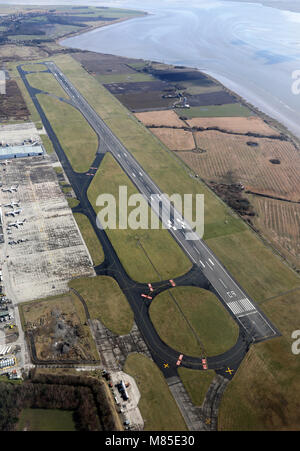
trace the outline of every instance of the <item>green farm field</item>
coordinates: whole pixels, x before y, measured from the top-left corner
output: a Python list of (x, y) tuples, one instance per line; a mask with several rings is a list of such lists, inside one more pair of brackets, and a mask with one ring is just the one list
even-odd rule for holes
[(84, 214), (78, 213), (73, 213), (78, 226), (92, 258), (94, 266), (96, 266), (102, 263), (104, 259), (104, 253), (101, 245), (94, 230), (91, 225), (89, 220)]

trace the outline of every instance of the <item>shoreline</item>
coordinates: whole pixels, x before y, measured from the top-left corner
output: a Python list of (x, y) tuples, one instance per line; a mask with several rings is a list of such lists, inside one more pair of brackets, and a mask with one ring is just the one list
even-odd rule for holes
[[(217, 77), (219, 76), (216, 74), (212, 75), (212, 73), (208, 71), (194, 67), (194, 68), (187, 66), (183, 65), (181, 69), (191, 70), (195, 70), (203, 74), (216, 83), (222, 87), (224, 91), (237, 98), (239, 103), (246, 107), (276, 130), (285, 135), (288, 139), (292, 141), (299, 150), (300, 152), (300, 135), (299, 137), (288, 128), (284, 123), (267, 113), (261, 110), (259, 106), (254, 104), (249, 101), (243, 96), (224, 84)], [(165, 64), (175, 69), (175, 65), (166, 63), (161, 61), (156, 61), (146, 60), (142, 58), (135, 58), (116, 55), (109, 53), (98, 52), (90, 50), (85, 50), (78, 48), (78, 52), (87, 52), (102, 55), (109, 55), (124, 59), (129, 58), (138, 60), (142, 60), (148, 63), (152, 63)], [(73, 51), (77, 49), (73, 47), (62, 46), (58, 41), (58, 43), (61, 47), (67, 50), (72, 49)], [(131, 19), (123, 19), (117, 22), (123, 21)], [(101, 27), (94, 27), (94, 29), (99, 28), (103, 28)], [(79, 32), (78, 35), (85, 32)], [(64, 38), (59, 40), (64, 40)], [(106, 26), (111, 24), (107, 24)], [(231, 82), (230, 80), (227, 81)]]
[(66, 47), (61, 44), (62, 41), (68, 39), (79, 36), (86, 33), (92, 32), (92, 31), (106, 27), (110, 25), (114, 25), (120, 23), (139, 17), (144, 17), (150, 15), (150, 13), (144, 12), (143, 13), (143, 14), (139, 16), (120, 18), (113, 21), (104, 21), (104, 23), (96, 25), (92, 25), (88, 27), (81, 31), (72, 32), (66, 35), (60, 37), (55, 40), (54, 42), (58, 45), (62, 47), (67, 49), (71, 47)]
[[(211, 78), (229, 92), (235, 95), (243, 105), (245, 105), (259, 115), (265, 120), (271, 123), (283, 133), (287, 134), (297, 145), (300, 149), (300, 129), (297, 123), (287, 111), (286, 114), (282, 114), (280, 110), (280, 105), (271, 106), (273, 104), (269, 100), (265, 101), (262, 94), (258, 91), (252, 91), (238, 81), (237, 82), (221, 74), (198, 67), (193, 67), (190, 65), (183, 64), (181, 65), (187, 69), (195, 69)], [(152, 62), (152, 59), (146, 59), (142, 56), (126, 55), (123, 50), (120, 55), (119, 53), (108, 51), (100, 51), (79, 47), (75, 46), (69, 46), (61, 43), (73, 38), (73, 36), (62, 38), (58, 43), (66, 49), (78, 49), (78, 51), (88, 51), (101, 54), (107, 54), (125, 58), (140, 59), (147, 61)], [(175, 63), (167, 63), (166, 60), (156, 59), (154, 61), (162, 64), (168, 64), (174, 67)], [(96, 27), (92, 30), (88, 30), (77, 33), (82, 35), (103, 27)], [(145, 16), (156, 15), (153, 13), (143, 12)], [(283, 104), (284, 108), (290, 109), (289, 104)], [(110, 23), (109, 25), (114, 25), (114, 23)]]
[[(238, 98), (241, 104), (242, 104), (248, 108), (260, 117), (271, 126), (276, 129), (281, 133), (287, 135), (289, 139), (293, 141), (297, 148), (300, 150), (300, 135), (298, 136), (292, 131), (282, 122), (269, 114), (261, 110), (259, 106), (249, 101), (244, 97), (240, 94), (235, 91), (224, 84), (217, 78), (216, 79), (217, 75), (213, 76), (210, 72), (206, 72), (199, 69), (199, 72), (204, 74), (212, 80), (222, 86), (225, 91), (234, 96)], [(229, 80), (228, 79), (229, 83), (234, 83)]]

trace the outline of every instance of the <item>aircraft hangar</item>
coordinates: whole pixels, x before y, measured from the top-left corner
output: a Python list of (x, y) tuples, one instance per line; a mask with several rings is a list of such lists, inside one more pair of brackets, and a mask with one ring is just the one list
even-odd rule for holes
[(32, 156), (37, 156), (44, 155), (45, 152), (43, 146), (40, 144), (36, 145), (31, 145), (9, 146), (0, 147), (0, 160), (7, 159), (18, 158), (22, 158)]

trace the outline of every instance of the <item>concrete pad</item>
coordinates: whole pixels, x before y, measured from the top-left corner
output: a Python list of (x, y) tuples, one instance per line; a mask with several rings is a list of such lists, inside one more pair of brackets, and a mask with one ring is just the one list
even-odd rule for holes
[(19, 145), (23, 144), (24, 140), (28, 140), (32, 139), (40, 144), (41, 142), (40, 134), (36, 127), (34, 123), (30, 122), (29, 123), (11, 124), (4, 125), (0, 125), (0, 134), (1, 138), (0, 145), (2, 140), (3, 145), (9, 144), (10, 145)]
[[(111, 381), (113, 385), (113, 393), (115, 397), (117, 406), (120, 410), (122, 417), (123, 423), (128, 421), (130, 429), (137, 430), (142, 430), (144, 427), (144, 422), (138, 406), (139, 401), (141, 396), (139, 390), (135, 381), (131, 376), (121, 371), (116, 372), (110, 373), (111, 377)], [(121, 379), (125, 384), (130, 383), (126, 390), (128, 394), (129, 399), (125, 401), (122, 398), (120, 393), (115, 385), (120, 383)]]

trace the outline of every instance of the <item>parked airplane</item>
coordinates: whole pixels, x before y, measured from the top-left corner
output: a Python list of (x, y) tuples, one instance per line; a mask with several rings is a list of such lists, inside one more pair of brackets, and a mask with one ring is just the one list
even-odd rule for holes
[(16, 206), (18, 207), (20, 203), (20, 201), (12, 201), (11, 203), (3, 205), (5, 206), (3, 207), (9, 207), (14, 208)]
[(5, 213), (6, 216), (10, 216), (8, 215), (14, 216), (20, 214), (22, 211), (22, 209), (19, 209)]
[(23, 225), (26, 220), (25, 218), (23, 221), (17, 221), (14, 223), (10, 223), (9, 222), (8, 227), (12, 227), (13, 226), (17, 228), (19, 228), (19, 226)]
[(14, 190), (16, 193), (18, 186), (19, 185), (14, 185), (16, 186), (12, 186), (8, 188), (2, 188), (2, 191), (5, 192), (11, 192), (11, 194)]
[(7, 243), (12, 246), (15, 245), (26, 242), (27, 241), (29, 240), (27, 239), (20, 239), (16, 241), (12, 240)]

